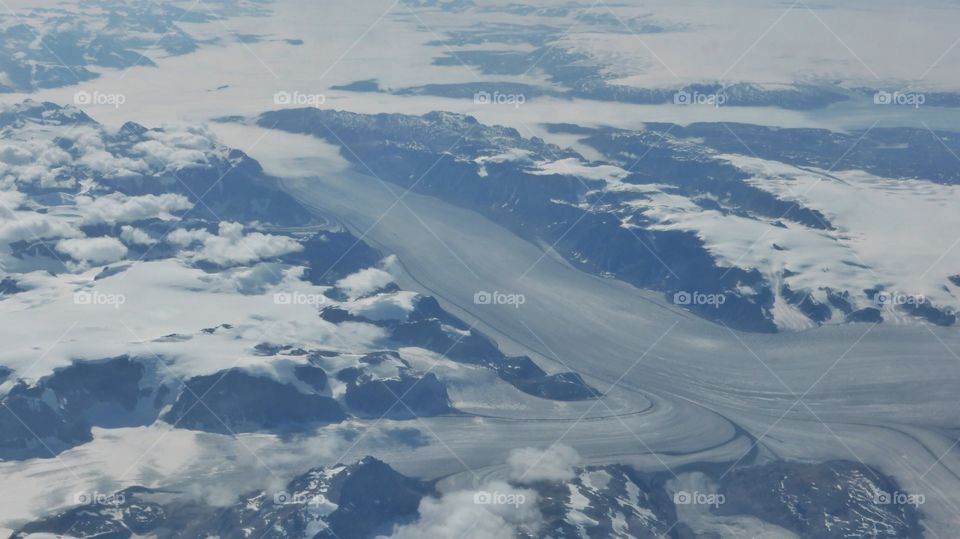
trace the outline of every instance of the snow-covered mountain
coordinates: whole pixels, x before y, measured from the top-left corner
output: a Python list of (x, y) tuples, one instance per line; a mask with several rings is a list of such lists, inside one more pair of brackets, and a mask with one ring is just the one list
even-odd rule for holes
[[(21, 13), (0, 20), (0, 50), (4, 51), (0, 64), (0, 93), (19, 92), (73, 85), (97, 78), (101, 70), (110, 69), (128, 70), (136, 66), (156, 66), (152, 58), (184, 55), (194, 52), (205, 40), (184, 30), (184, 26), (194, 23), (212, 22), (243, 14), (264, 14), (260, 3), (243, 0), (212, 1), (204, 10), (193, 10), (188, 4), (110, 1), (81, 3), (53, 8), (38, 6)], [(89, 93), (77, 95), (84, 105), (96, 104), (100, 96)], [(252, 35), (245, 38), (254, 41), (258, 36)]]
[[(30, 342), (16, 340), (17, 325), (8, 326), (4, 355), (0, 456), (6, 460), (47, 459), (94, 441), (96, 431), (157, 425), (234, 437), (247, 433), (299, 436), (354, 418), (407, 420), (460, 413), (448, 384), (491, 384), (481, 372), (491, 371), (514, 392), (561, 401), (593, 399), (601, 395), (574, 372), (549, 374), (527, 357), (507, 357), (492, 340), (444, 310), (435, 299), (400, 289), (388, 271), (396, 263), (343, 230), (320, 223), (298, 202), (281, 192), (253, 159), (222, 146), (204, 130), (177, 132), (128, 124), (113, 132), (72, 107), (28, 101), (3, 113), (6, 237), (3, 312), (19, 321), (40, 320), (53, 345), (39, 358)], [(281, 537), (364, 537), (395, 532), (400, 536), (433, 527), (436, 508), (467, 494), (435, 493), (434, 485), (401, 475), (369, 457), (358, 464), (313, 470), (292, 480), (278, 495), (253, 492), (226, 509), (184, 500), (161, 484), (131, 486), (21, 526), (20, 537), (39, 531), (67, 536), (154, 534), (158, 536), (276, 534)], [(622, 465), (577, 467), (569, 449), (551, 449), (543, 454), (519, 451), (510, 460), (516, 470), (501, 491), (475, 487), (474, 506), (498, 505), (500, 496), (536, 501), (529, 517), (513, 524), (524, 537), (688, 536), (690, 529), (676, 519), (686, 503), (666, 474), (643, 474)], [(487, 169), (479, 181), (502, 176), (501, 167), (524, 163), (527, 178), (552, 180), (576, 193), (575, 177), (549, 178), (551, 161), (538, 163), (534, 157), (554, 150), (541, 141), (521, 139), (508, 129), (486, 128), (464, 117), (439, 114), (426, 118), (379, 118), (396, 136), (420, 139), (419, 152), (431, 152), (422, 128), (470, 126), (491, 132), (469, 140), (475, 153), (452, 161), (473, 171)], [(717, 514), (747, 514), (792, 530), (814, 529), (807, 518), (793, 522), (754, 491), (749, 469), (718, 479), (716, 495), (736, 497), (740, 503)], [(870, 515), (894, 536), (918, 529), (915, 513), (877, 515), (871, 500), (856, 498), (850, 514), (830, 516), (830, 529), (863, 529)], [(859, 490), (896, 491), (892, 480), (841, 462), (814, 472), (832, 488), (851, 474), (873, 474), (880, 483)], [(616, 166), (585, 162), (568, 150), (569, 163), (597, 176), (584, 179), (599, 187), (622, 181)], [(800, 494), (802, 482), (781, 492), (782, 500), (805, 499), (805, 515), (834, 500)], [(477, 374), (450, 376), (442, 364), (459, 364)], [(778, 464), (786, 475), (814, 473), (801, 466)], [(569, 462), (558, 470), (538, 468), (538, 462)], [(517, 141), (512, 155), (492, 153), (489, 143), (502, 150)], [(352, 116), (357, 128), (371, 129), (365, 118)]]
[(212, 507), (182, 502), (175, 491), (132, 487), (115, 493), (87, 496), (74, 508), (24, 526), (12, 537), (35, 537), (41, 533), (75, 537), (97, 536), (127, 538), (135, 536), (172, 537), (200, 536), (292, 538), (296, 537), (343, 538), (369, 537), (376, 531), (389, 531), (391, 524), (414, 518), (420, 500), (432, 491), (432, 485), (399, 474), (378, 459), (366, 458), (356, 463), (313, 469), (295, 478), (280, 491), (245, 493), (228, 507)]
[[(695, 511), (693, 519), (722, 522), (725, 517), (745, 514), (764, 522), (770, 532), (812, 537), (837, 538), (856, 536), (883, 538), (921, 537), (916, 506), (876, 501), (898, 493), (890, 480), (854, 462), (834, 461), (817, 466), (783, 462), (742, 469), (709, 491), (683, 490), (666, 474), (643, 474), (623, 465), (580, 466), (562, 459), (576, 455), (563, 445), (545, 451), (521, 450), (510, 455), (511, 474), (507, 480), (492, 480), (472, 489), (438, 492), (435, 483), (408, 478), (370, 456), (355, 463), (314, 468), (294, 478), (280, 490), (247, 492), (221, 508), (184, 500), (173, 490), (132, 487), (113, 493), (82, 493), (74, 507), (23, 525), (12, 538), (37, 537), (44, 533), (64, 537), (106, 536), (123, 539), (147, 535), (158, 538), (195, 536), (296, 538), (338, 538), (454, 536), (464, 533), (477, 537), (630, 538), (667, 537), (680, 539), (701, 536), (677, 517)], [(551, 452), (561, 459), (528, 468), (533, 473), (521, 473), (520, 465)], [(732, 532), (733, 520), (724, 526)]]
[(960, 266), (956, 119), (960, 102), (955, 6), (942, 2), (635, 2), (472, 0), (86, 0), (72, 3), (8, 0), (0, 14), (0, 410), (0, 537), (526, 538), (948, 537), (960, 525), (956, 406)]
[[(700, 315), (745, 330), (801, 329), (823, 324), (890, 321), (954, 325), (960, 262), (947, 237), (923, 258), (912, 247), (917, 228), (901, 234), (905, 220), (932, 236), (950, 224), (958, 194), (949, 147), (957, 145), (952, 135), (904, 128), (846, 135), (814, 130), (785, 130), (718, 124), (688, 126), (650, 125), (646, 131), (595, 130), (557, 124), (551, 130), (573, 133), (604, 156), (599, 162), (500, 126), (487, 126), (468, 116), (435, 112), (422, 116), (356, 114), (329, 110), (303, 109), (265, 113), (258, 120), (259, 125), (315, 135), (341, 147), (344, 155), (385, 180), (474, 209), (507, 225), (526, 238), (544, 243), (584, 270), (665, 292), (667, 299)], [(870, 197), (860, 213), (852, 207)], [(843, 150), (859, 144), (849, 156)]]
[[(16, 340), (17, 326), (6, 327), (9, 345), (0, 358), (5, 368), (0, 454), (5, 458), (49, 457), (92, 439), (91, 428), (145, 425), (161, 420), (175, 427), (221, 433), (299, 431), (345, 420), (348, 416), (405, 418), (454, 413), (457, 409), (430, 363), (449, 360), (494, 371), (502, 380), (533, 396), (566, 400), (589, 399), (598, 394), (573, 373), (548, 374), (527, 357), (507, 358), (493, 341), (443, 310), (434, 299), (399, 289), (387, 271), (392, 261), (342, 230), (317, 227), (308, 211), (275, 187), (256, 162), (237, 151), (224, 148), (203, 131), (169, 132), (128, 124), (112, 133), (75, 108), (28, 102), (3, 113), (5, 165), (4, 290), (0, 309), (23, 322), (34, 320), (51, 336), (52, 349), (38, 359), (30, 341)], [(225, 301), (234, 304), (227, 315), (221, 309)]]

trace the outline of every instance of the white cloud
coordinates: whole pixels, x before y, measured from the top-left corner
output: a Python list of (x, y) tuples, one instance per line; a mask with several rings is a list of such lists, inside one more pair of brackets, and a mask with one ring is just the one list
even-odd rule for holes
[(121, 227), (121, 239), (128, 244), (143, 245), (152, 245), (157, 242), (148, 233), (141, 229), (127, 225)]
[(409, 291), (399, 291), (394, 293), (382, 294), (356, 300), (344, 305), (351, 314), (375, 320), (406, 320), (415, 307), (415, 301), (420, 297), (417, 293)]
[(107, 178), (131, 178), (146, 175), (149, 171), (149, 167), (141, 160), (121, 156), (117, 156), (104, 149), (95, 148), (91, 148), (79, 159), (78, 164), (88, 167), (91, 170), (102, 175)]
[(146, 161), (152, 166), (159, 168), (166, 164), (170, 164), (172, 168), (176, 169), (195, 164), (202, 164), (206, 163), (206, 156), (202, 151), (187, 149), (170, 148), (157, 141), (152, 140), (136, 144), (133, 149), (141, 153)]
[(243, 238), (243, 232), (244, 224), (237, 222), (229, 222), (225, 221), (218, 224), (218, 234), (220, 237), (238, 241)]
[(464, 490), (447, 493), (439, 498), (428, 497), (422, 500), (418, 510), (420, 517), (417, 522), (397, 528), (390, 537), (397, 539), (417, 539), (425, 537), (469, 537), (473, 539), (499, 539), (507, 537), (516, 537), (521, 529), (529, 533), (536, 533), (542, 522), (542, 516), (537, 506), (537, 492), (526, 489), (518, 489), (500, 481), (491, 481), (478, 490)]
[(103, 134), (99, 129), (80, 127), (74, 133), (75, 146), (80, 154), (77, 164), (88, 168), (92, 171), (109, 178), (119, 178), (136, 177), (150, 173), (150, 167), (141, 159), (133, 158), (123, 155), (116, 155), (108, 150), (103, 140)]
[(72, 160), (71, 156), (51, 141), (35, 138), (27, 140), (13, 140), (0, 144), (0, 174), (10, 174), (17, 182), (25, 184), (38, 184), (44, 187), (52, 187), (63, 184), (73, 184), (73, 178), (58, 181), (57, 176), (64, 165), (68, 165)]
[(259, 232), (243, 235), (243, 225), (235, 222), (221, 222), (219, 228), (218, 235), (208, 235), (202, 239), (203, 245), (196, 255), (196, 259), (210, 262), (223, 266), (243, 264), (284, 255), (304, 249), (297, 241), (289, 237), (264, 234)]
[(65, 220), (49, 215), (31, 212), (10, 212), (0, 211), (4, 221), (0, 226), (0, 240), (4, 243), (10, 243), (22, 240), (33, 240), (47, 238), (76, 237), (81, 234), (75, 227)]
[(169, 168), (177, 169), (197, 165), (207, 164), (217, 151), (221, 151), (216, 144), (215, 138), (210, 132), (200, 128), (191, 128), (184, 130), (170, 129), (162, 131), (152, 130), (145, 133), (149, 140), (134, 144), (133, 150), (143, 156), (144, 160), (152, 166), (160, 169)]
[(202, 241), (211, 236), (210, 233), (203, 229), (177, 229), (166, 235), (165, 240), (170, 244), (181, 247), (185, 247), (195, 242)]
[(179, 194), (146, 195), (131, 197), (116, 193), (94, 199), (83, 196), (76, 199), (78, 210), (83, 213), (83, 219), (86, 224), (94, 224), (105, 223), (110, 224), (130, 222), (151, 218), (172, 219), (171, 212), (191, 209), (192, 205), (187, 198)]
[(353, 298), (365, 295), (373, 292), (384, 287), (393, 282), (393, 277), (387, 272), (377, 268), (366, 268), (350, 275), (337, 282), (336, 286), (345, 292), (348, 296)]
[[(538, 506), (538, 495), (535, 491), (514, 486), (502, 481), (489, 481), (476, 490), (460, 490), (443, 494), (440, 498), (426, 498), (422, 500), (419, 509), (420, 519), (414, 523), (396, 528), (390, 537), (397, 539), (413, 539), (423, 537), (467, 537), (485, 539), (498, 539), (504, 537), (516, 537), (522, 532), (535, 536), (544, 522)], [(574, 468), (582, 461), (574, 449), (566, 445), (556, 444), (546, 449), (523, 448), (512, 451), (507, 460), (510, 470), (511, 482), (524, 483), (539, 481), (568, 481), (575, 477)]]
[(76, 238), (60, 240), (56, 245), (56, 250), (67, 255), (76, 260), (89, 262), (97, 264), (105, 264), (122, 259), (127, 254), (127, 248), (117, 238), (107, 237), (97, 237), (95, 238)]
[(539, 481), (566, 481), (574, 478), (575, 474), (574, 468), (581, 463), (580, 455), (571, 447), (560, 444), (556, 444), (544, 450), (533, 448), (522, 448), (512, 451), (507, 460), (510, 470), (510, 478), (519, 483), (529, 483)]
[(275, 285), (281, 280), (282, 270), (279, 264), (260, 263), (248, 269), (238, 271), (230, 276), (234, 283), (238, 292), (245, 294), (260, 294), (265, 292), (269, 286)]
[(15, 190), (2, 190), (0, 193), (0, 214), (5, 218), (12, 218), (11, 213), (23, 203), (26, 197), (23, 193)]
[(13, 143), (0, 144), (0, 162), (1, 162), (11, 165), (25, 165), (29, 163), (33, 160), (33, 153), (22, 145)]

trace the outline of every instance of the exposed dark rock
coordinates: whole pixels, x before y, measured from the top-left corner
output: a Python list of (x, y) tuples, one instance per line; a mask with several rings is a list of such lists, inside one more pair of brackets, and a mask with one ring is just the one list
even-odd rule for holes
[(585, 383), (579, 374), (568, 372), (548, 375), (526, 356), (505, 358), (496, 368), (498, 375), (504, 380), (526, 393), (542, 398), (567, 401), (589, 399), (599, 397), (600, 393)]
[(345, 399), (348, 406), (361, 415), (376, 417), (385, 416), (398, 419), (407, 419), (445, 414), (453, 411), (446, 388), (432, 372), (419, 376), (403, 372), (398, 379), (366, 380), (362, 377), (354, 380), (347, 390)]
[(150, 424), (156, 417), (156, 410), (151, 406), (148, 393), (141, 389), (140, 384), (145, 372), (143, 364), (124, 357), (92, 362), (76, 362), (71, 366), (55, 370), (51, 375), (41, 378), (33, 387), (19, 382), (0, 401), (0, 459), (53, 458), (61, 451), (92, 440), (92, 426), (99, 426), (109, 428)]
[(378, 263), (383, 258), (380, 253), (344, 230), (319, 233), (302, 242), (303, 250), (286, 256), (285, 261), (292, 264), (307, 266), (304, 279), (315, 285), (330, 285), (342, 278)]
[(847, 321), (851, 322), (855, 322), (878, 323), (883, 321), (880, 309), (868, 307), (850, 313), (847, 317)]
[(722, 515), (748, 514), (792, 531), (804, 538), (837, 539), (851, 537), (900, 538), (919, 538), (923, 536), (918, 505), (909, 503), (908, 493), (903, 493), (893, 480), (861, 464), (847, 461), (829, 461), (818, 465), (785, 461), (776, 461), (765, 465), (736, 469), (720, 480), (720, 491), (726, 499), (715, 511)]
[(11, 537), (23, 539), (33, 533), (64, 534), (80, 537), (101, 537), (109, 539), (128, 539), (136, 535), (170, 539), (178, 537), (255, 537), (265, 539), (287, 539), (304, 536), (310, 530), (322, 529), (314, 538), (345, 539), (371, 539), (378, 534), (388, 534), (394, 525), (416, 518), (420, 499), (435, 492), (432, 484), (402, 475), (383, 462), (368, 456), (355, 464), (313, 469), (291, 480), (282, 492), (257, 491), (239, 497), (235, 503), (226, 507), (213, 507), (198, 501), (192, 501), (176, 492), (133, 487), (113, 494), (84, 493), (80, 495), (82, 504), (55, 515), (26, 524)]
[(16, 294), (25, 291), (18, 285), (17, 281), (10, 277), (4, 277), (0, 282), (0, 296)]
[(303, 365), (295, 367), (294, 372), (295, 376), (301, 381), (307, 384), (317, 391), (323, 391), (327, 385), (327, 373), (321, 368), (310, 365)]
[(339, 422), (347, 418), (339, 404), (329, 397), (301, 393), (292, 386), (278, 382), (270, 378), (257, 376), (238, 369), (232, 369), (224, 372), (191, 378), (163, 419), (168, 422), (182, 428), (227, 434), (259, 431), (284, 432), (303, 429), (311, 425), (319, 425)]

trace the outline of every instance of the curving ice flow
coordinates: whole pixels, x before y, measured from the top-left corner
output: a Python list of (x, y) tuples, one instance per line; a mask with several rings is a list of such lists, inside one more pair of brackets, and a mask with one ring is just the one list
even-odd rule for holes
[[(926, 524), (937, 533), (960, 525), (960, 460), (954, 446), (958, 419), (955, 388), (960, 380), (960, 338), (951, 330), (858, 324), (773, 335), (741, 334), (684, 313), (654, 294), (577, 271), (550, 253), (549, 246), (533, 245), (478, 214), (403, 190), (349, 167), (330, 147), (309, 138), (283, 134), (271, 142), (279, 151), (251, 152), (270, 171), (286, 177), (283, 188), (320, 214), (339, 221), (371, 243), (399, 256), (403, 268), (396, 277), (402, 286), (436, 295), (446, 308), (494, 335), (507, 352), (528, 354), (582, 374), (594, 386), (610, 393), (597, 407), (633, 408), (624, 402), (651, 403), (642, 413), (589, 420), (589, 430), (575, 421), (525, 423), (521, 430), (504, 418), (465, 422), (430, 421), (432, 428), (475, 473), (511, 445), (564, 441), (593, 461), (626, 460), (642, 468), (680, 470), (685, 462), (718, 462), (722, 474), (730, 465), (760, 456), (818, 460), (835, 458), (862, 461), (894, 476), (906, 490), (927, 493)], [(474, 304), (474, 294), (480, 290), (524, 295), (523, 306)], [(254, 136), (252, 127), (218, 127), (223, 139)], [(436, 461), (407, 456), (409, 469), (437, 471)], [(442, 448), (430, 458), (454, 461)]]

